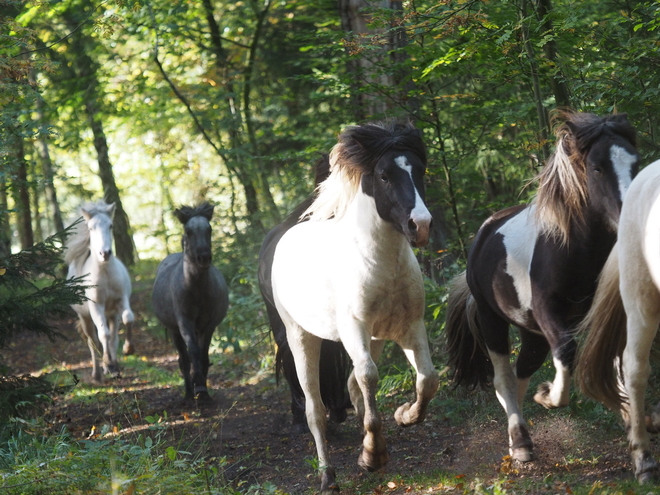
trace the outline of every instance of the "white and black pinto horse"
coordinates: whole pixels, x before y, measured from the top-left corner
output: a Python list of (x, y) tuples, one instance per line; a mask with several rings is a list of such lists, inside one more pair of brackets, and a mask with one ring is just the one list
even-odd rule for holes
[[(260, 249), (258, 276), (260, 290), (266, 307), (271, 329), (277, 345), (276, 362), (276, 376), (279, 381), (280, 372), (288, 382), (291, 394), (291, 409), (294, 427), (298, 432), (306, 431), (305, 406), (305, 397), (297, 376), (294, 359), (286, 337), (286, 328), (276, 309), (272, 291), (271, 272), (273, 259), (278, 241), (288, 230), (300, 221), (303, 214), (312, 204), (314, 196), (310, 196), (293, 210), (286, 219), (267, 234)], [(336, 342), (324, 339), (321, 344), (320, 359), (320, 390), (322, 400), (328, 410), (330, 419), (339, 423), (343, 422), (347, 416), (347, 408), (351, 407), (350, 396), (347, 389), (347, 383), (352, 367), (350, 359), (341, 342)], [(326, 179), (329, 173), (329, 159), (327, 154), (318, 160), (315, 169), (315, 186)]]
[(645, 418), (645, 395), (651, 370), (650, 354), (660, 321), (660, 161), (656, 161), (642, 170), (633, 181), (623, 202), (617, 241), (602, 271), (593, 304), (581, 327), (589, 332), (581, 350), (575, 380), (586, 394), (621, 413), (626, 424), (635, 477), (642, 483), (658, 479), (658, 465), (653, 457), (647, 429), (658, 432), (658, 406), (650, 419)]
[(209, 365), (209, 349), (214, 331), (224, 318), (228, 308), (228, 289), (223, 276), (212, 264), (211, 219), (213, 214), (214, 206), (206, 202), (196, 207), (184, 206), (174, 211), (175, 216), (184, 226), (182, 241), (183, 252), (169, 255), (159, 264), (152, 292), (152, 303), (155, 315), (167, 329), (172, 338), (179, 355), (179, 367), (185, 382), (185, 396), (187, 400), (197, 399), (203, 401), (210, 401), (207, 386), (207, 377)]
[[(554, 381), (542, 383), (534, 397), (535, 401), (547, 408), (566, 406), (569, 401), (570, 381), (576, 354), (574, 328), (589, 309), (596, 286), (596, 280), (615, 242), (622, 198), (638, 169), (635, 131), (624, 114), (600, 118), (592, 114), (563, 112), (557, 115), (562, 123), (556, 129), (556, 149), (538, 176), (539, 186), (535, 200), (529, 204), (512, 207), (496, 213), (486, 220), (478, 232), (470, 249), (466, 271), (454, 279), (448, 304), (446, 329), (449, 359), (455, 383), (471, 387), (493, 383), (499, 401), (507, 413), (510, 453), (513, 458), (522, 462), (534, 459), (533, 444), (522, 411), (522, 403), (532, 374), (540, 368), (550, 351), (556, 371)], [(509, 325), (520, 329), (520, 351), (513, 369), (510, 363)]]
[(420, 132), (411, 125), (392, 124), (352, 126), (343, 131), (330, 155), (331, 175), (320, 185), (317, 197), (307, 212), (311, 218), (292, 227), (278, 241), (272, 267), (272, 286), (275, 305), (286, 327), (287, 339), (294, 357), (299, 380), (305, 395), (307, 422), (316, 442), (321, 478), (321, 492), (338, 491), (325, 437), (326, 413), (319, 391), (319, 359), (322, 339), (341, 341), (352, 360), (354, 369), (349, 380), (349, 391), (357, 414), (364, 426), (363, 448), (358, 460), (360, 467), (376, 471), (388, 461), (388, 454), (375, 398), (378, 381), (377, 361), (386, 339), (399, 343), (417, 373), (416, 401), (399, 406), (394, 416), (401, 426), (423, 421), (428, 404), (438, 387), (438, 377), (431, 360), (424, 322), (424, 289), (421, 271), (410, 246), (427, 245), (431, 216), (424, 203), (423, 178), (426, 166), (426, 153)]
[(102, 374), (98, 362), (97, 351), (102, 351), (102, 367), (104, 373), (117, 377), (120, 373), (117, 357), (120, 320), (124, 323), (126, 330), (126, 337), (123, 349), (125, 356), (134, 352), (133, 345), (131, 341), (134, 316), (130, 306), (131, 282), (127, 269), (122, 262), (113, 255), (112, 246), (112, 221), (115, 209), (114, 203), (108, 204), (103, 201), (87, 203), (81, 207), (81, 214), (84, 221), (74, 226), (71, 235), (66, 241), (65, 262), (68, 266), (68, 279), (81, 277), (81, 283), (87, 286), (85, 293), (86, 301), (81, 304), (72, 305), (79, 318), (78, 327), (88, 344), (92, 360), (92, 380), (98, 383), (102, 381)]

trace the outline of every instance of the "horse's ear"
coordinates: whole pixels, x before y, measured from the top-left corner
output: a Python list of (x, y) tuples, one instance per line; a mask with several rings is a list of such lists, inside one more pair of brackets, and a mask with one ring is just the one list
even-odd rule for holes
[(112, 218), (113, 218), (116, 210), (116, 205), (113, 201), (113, 203), (110, 203), (107, 208), (107, 214)]
[(611, 120), (621, 123), (628, 123), (628, 117), (627, 113), (623, 113), (615, 114), (611, 116)]
[(206, 219), (210, 221), (213, 215), (215, 205), (206, 202), (201, 205), (200, 204), (199, 211), (200, 215), (206, 218)]
[(81, 208), (81, 213), (85, 221), (85, 222), (89, 222), (91, 220), (92, 216), (89, 211), (88, 212), (85, 208)]
[(185, 213), (180, 209), (175, 209), (174, 212), (175, 217), (183, 224), (185, 224), (187, 220)]

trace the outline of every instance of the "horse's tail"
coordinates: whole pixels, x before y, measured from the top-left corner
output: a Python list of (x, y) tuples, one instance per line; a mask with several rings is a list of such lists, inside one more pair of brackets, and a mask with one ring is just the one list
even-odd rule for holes
[(615, 244), (599, 277), (597, 289), (590, 310), (577, 328), (577, 332), (583, 332), (587, 334), (579, 352), (575, 374), (575, 380), (582, 392), (617, 412), (627, 400), (625, 393), (622, 389), (620, 364), (626, 341), (626, 315), (619, 289), (619, 269), (617, 244)]
[(490, 384), (494, 373), (493, 366), (484, 344), (478, 324), (476, 310), (476, 303), (467, 283), (465, 271), (454, 278), (450, 283), (450, 293), (448, 303), (445, 331), (446, 333), (448, 357), (452, 378), (456, 386), (463, 384), (471, 390), (478, 385), (483, 386)]

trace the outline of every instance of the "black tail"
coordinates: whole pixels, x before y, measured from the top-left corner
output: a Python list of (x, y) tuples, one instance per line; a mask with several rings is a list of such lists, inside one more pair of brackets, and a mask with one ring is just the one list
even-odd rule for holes
[(449, 365), (452, 378), (456, 386), (463, 385), (473, 390), (477, 385), (484, 387), (491, 384), (494, 372), (492, 363), (480, 334), (476, 312), (476, 304), (468, 286), (465, 271), (454, 278), (450, 284), (450, 292), (447, 309), (446, 325), (445, 327)]
[[(263, 242), (259, 256), (259, 285), (266, 307), (271, 328), (278, 348), (276, 356), (276, 374), (278, 381), (281, 372), (290, 386), (292, 399), (291, 408), (295, 424), (305, 423), (305, 397), (298, 380), (294, 360), (286, 338), (286, 329), (276, 309), (273, 297), (271, 281), (271, 270), (276, 246), (282, 236), (299, 221), (299, 217), (309, 207), (313, 200), (313, 196), (298, 205), (285, 221), (269, 232)], [(341, 423), (346, 417), (346, 409), (351, 406), (350, 398), (347, 388), (347, 381), (352, 368), (351, 360), (341, 343), (323, 340), (320, 357), (320, 379), (321, 397), (333, 420)], [(329, 159), (325, 155), (316, 163), (316, 180), (317, 184), (326, 178), (329, 173)]]

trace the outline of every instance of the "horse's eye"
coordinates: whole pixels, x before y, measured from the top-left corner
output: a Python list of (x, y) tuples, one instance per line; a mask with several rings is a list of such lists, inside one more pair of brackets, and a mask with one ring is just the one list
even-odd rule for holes
[(602, 168), (598, 167), (594, 167), (594, 172), (599, 173), (597, 174), (602, 174)]
[(380, 176), (380, 180), (385, 183), (388, 183), (389, 181), (389, 180), (385, 173), (381, 173)]

